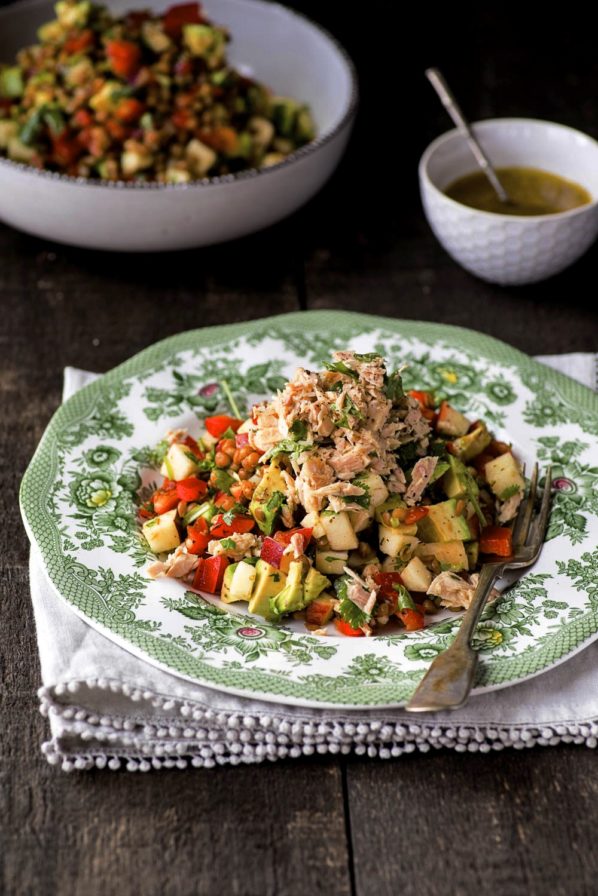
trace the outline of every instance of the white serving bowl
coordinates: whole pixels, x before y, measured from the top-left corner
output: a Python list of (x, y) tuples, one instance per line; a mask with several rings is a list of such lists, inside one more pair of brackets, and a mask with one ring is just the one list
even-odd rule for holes
[[(163, 251), (203, 246), (233, 239), (272, 225), (304, 204), (320, 189), (336, 167), (348, 141), (357, 106), (357, 85), (353, 65), (344, 50), (330, 35), (308, 19), (280, 5), (254, 0), (205, 0), (206, 13), (217, 23), (227, 25), (232, 35), (228, 58), (281, 95), (291, 96), (309, 104), (316, 123), (317, 138), (278, 165), (219, 178), (178, 185), (105, 183), (50, 173), (0, 158), (0, 219), (21, 230), (59, 242), (96, 249), (130, 251)], [(37, 27), (54, 16), (52, 3), (47, 0), (28, 0), (0, 11), (0, 59), (11, 60), (18, 49), (34, 41)], [(140, 7), (162, 11), (172, 4), (171, 0), (117, 0), (105, 4), (116, 13)]]
[(501, 284), (526, 284), (544, 279), (566, 268), (586, 251), (598, 234), (598, 142), (577, 130), (554, 123), (524, 118), (504, 118), (478, 122), (473, 126), (476, 136), (495, 167), (522, 166), (543, 169), (581, 184), (592, 196), (592, 203), (572, 210), (551, 215), (520, 217), (485, 212), (470, 208), (446, 196), (444, 190), (456, 179), (477, 169), (476, 164), (464, 139), (456, 129), (446, 133), (431, 143), (422, 156), (419, 166), (420, 191), (426, 216), (434, 233), (447, 252), (461, 265), (484, 280)]

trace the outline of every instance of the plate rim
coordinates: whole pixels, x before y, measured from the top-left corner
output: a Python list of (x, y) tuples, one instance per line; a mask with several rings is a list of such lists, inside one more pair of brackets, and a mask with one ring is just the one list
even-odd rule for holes
[[(61, 590), (62, 578), (55, 582), (48, 569), (46, 553), (43, 548), (43, 534), (39, 530), (45, 513), (47, 525), (52, 526), (51, 516), (44, 507), (44, 495), (36, 494), (33, 481), (40, 465), (47, 465), (46, 452), (56, 446), (56, 432), (66, 420), (71, 424), (75, 408), (81, 409), (77, 415), (86, 416), (96, 399), (101, 396), (105, 388), (140, 373), (145, 367), (175, 350), (179, 352), (222, 343), (228, 336), (231, 340), (249, 336), (256, 332), (266, 332), (270, 322), (305, 331), (308, 320), (317, 321), (318, 328), (354, 324), (357, 333), (359, 325), (381, 329), (430, 342), (450, 342), (475, 350), (494, 361), (514, 365), (519, 372), (541, 371), (545, 379), (553, 382), (563, 398), (598, 415), (598, 395), (590, 389), (494, 337), (469, 329), (441, 323), (391, 318), (339, 310), (312, 310), (291, 312), (248, 321), (180, 332), (150, 345), (85, 386), (60, 406), (51, 418), (23, 476), (19, 492), (20, 507), (28, 537), (41, 560), (44, 571), (56, 594), (84, 621), (135, 655), (171, 674), (195, 684), (239, 696), (306, 707), (333, 707), (346, 710), (400, 707), (405, 701), (381, 702), (375, 698), (376, 684), (371, 702), (363, 703), (320, 700), (314, 697), (303, 698), (271, 690), (259, 692), (251, 682), (246, 687), (234, 687), (201, 677), (192, 676), (163, 663), (134, 642), (82, 611)], [(598, 637), (598, 626), (590, 637), (583, 638), (556, 660), (531, 673), (474, 689), (474, 695), (516, 685), (551, 669), (588, 645)], [(594, 615), (598, 624), (598, 610)]]

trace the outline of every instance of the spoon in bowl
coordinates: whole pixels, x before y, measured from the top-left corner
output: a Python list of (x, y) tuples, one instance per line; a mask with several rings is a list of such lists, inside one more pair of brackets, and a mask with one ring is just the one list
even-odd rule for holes
[(469, 146), (479, 166), (487, 178), (501, 202), (506, 205), (511, 204), (511, 199), (501, 183), (491, 163), (476, 138), (468, 122), (462, 112), (453, 94), (440, 71), (435, 68), (428, 68), (424, 73), (435, 90), (443, 105), (457, 127), (466, 139)]

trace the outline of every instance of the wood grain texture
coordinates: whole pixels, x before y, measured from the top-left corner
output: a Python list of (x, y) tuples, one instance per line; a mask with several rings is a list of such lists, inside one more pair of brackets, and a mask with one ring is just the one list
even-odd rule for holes
[[(0, 520), (0, 745), (0, 893), (69, 896), (228, 894), (275, 896), (312, 893), (354, 896), (437, 893), (578, 896), (595, 893), (597, 861), (592, 835), (598, 821), (594, 753), (575, 746), (477, 756), (443, 752), (386, 762), (318, 760), (239, 768), (137, 775), (105, 772), (68, 775), (48, 766), (38, 750), (48, 728), (38, 712), (35, 693), (40, 680), (27, 578), (28, 545), (18, 517), (17, 492), (21, 475), (60, 397), (63, 367), (68, 364), (104, 371), (164, 336), (191, 328), (264, 316), (305, 307), (337, 307), (401, 317), (428, 319), (478, 328), (532, 353), (597, 349), (595, 287), (596, 248), (561, 277), (528, 289), (497, 288), (473, 279), (450, 260), (429, 233), (418, 202), (415, 168), (422, 149), (448, 123), (420, 72), (426, 64), (442, 66), (470, 117), (529, 114), (559, 120), (598, 135), (598, 107), (594, 101), (598, 69), (591, 28), (584, 31), (575, 15), (559, 25), (559, 53), (548, 39), (551, 22), (531, 24), (519, 8), (515, 28), (505, 8), (462, 6), (431, 11), (375, 0), (358, 17), (345, 5), (312, 1), (294, 4), (318, 18), (344, 41), (358, 65), (363, 101), (350, 151), (329, 186), (303, 210), (279, 227), (227, 246), (162, 256), (100, 254), (50, 244), (0, 227)], [(400, 105), (402, 120), (399, 138), (388, 139), (387, 121)]]

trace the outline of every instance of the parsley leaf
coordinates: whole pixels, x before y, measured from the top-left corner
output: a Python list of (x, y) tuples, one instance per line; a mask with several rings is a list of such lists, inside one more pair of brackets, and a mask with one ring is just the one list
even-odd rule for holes
[(225, 550), (235, 550), (237, 547), (236, 541), (232, 538), (227, 538), (219, 540), (221, 545)]
[(351, 484), (359, 487), (364, 490), (364, 494), (360, 495), (353, 495), (344, 497), (344, 501), (347, 503), (357, 503), (366, 510), (369, 508), (370, 500), (370, 489), (366, 482), (357, 478), (358, 479), (353, 480)]
[(402, 583), (393, 583), (393, 588), (397, 593), (397, 608), (399, 611), (407, 609), (415, 609), (415, 604), (407, 588)]
[(275, 490), (265, 505), (265, 509), (270, 512), (273, 513), (279, 509), (283, 505), (285, 501), (285, 495), (281, 492)]
[(499, 497), (501, 501), (505, 501), (512, 497), (520, 492), (520, 486), (514, 482), (513, 484), (504, 489), (501, 493)]
[(381, 358), (381, 354), (374, 352), (368, 353), (354, 353), (354, 357), (358, 360), (363, 362), (367, 362), (375, 360)]
[(291, 439), (283, 439), (262, 456), (259, 463), (263, 464), (267, 461), (272, 459), (282, 453), (286, 453), (294, 457), (297, 457), (304, 451), (313, 449), (313, 444), (300, 441), (294, 441)]

